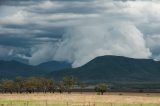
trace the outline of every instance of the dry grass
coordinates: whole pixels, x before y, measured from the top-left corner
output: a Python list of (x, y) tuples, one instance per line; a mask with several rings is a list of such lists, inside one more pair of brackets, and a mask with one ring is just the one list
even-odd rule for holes
[(95, 93), (87, 93), (79, 94), (81, 93), (63, 94), (56, 93), (54, 94), (45, 94), (41, 93), (37, 94), (36, 93), (34, 94), (0, 94), (0, 103), (4, 102), (17, 101), (17, 102), (24, 101), (28, 101), (32, 103), (38, 103), (43, 102), (40, 104), (44, 104), (44, 106), (46, 102), (45, 102), (46, 100), (48, 104), (57, 103), (92, 103), (100, 104), (101, 103), (106, 103), (123, 104), (160, 104), (160, 94), (156, 93), (147, 93), (149, 94), (143, 93), (107, 93), (104, 95), (98, 95)]

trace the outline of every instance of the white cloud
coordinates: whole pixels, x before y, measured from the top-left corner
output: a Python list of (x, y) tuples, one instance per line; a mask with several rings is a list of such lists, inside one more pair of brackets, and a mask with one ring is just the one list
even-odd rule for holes
[[(94, 24), (88, 25), (88, 23), (84, 23), (83, 26), (79, 26), (74, 28), (69, 29), (67, 33), (65, 34), (63, 39), (64, 39), (57, 51), (55, 57), (55, 59), (63, 60), (72, 62), (73, 63), (73, 67), (77, 67), (82, 65), (94, 58), (98, 56), (107, 55), (118, 55), (136, 58), (149, 58), (151, 55), (151, 53), (147, 47), (146, 47), (143, 35), (132, 23), (128, 22), (119, 22), (114, 23), (114, 21), (108, 24), (106, 22), (100, 23), (101, 22), (97, 23), (94, 22)], [(105, 23), (107, 24), (102, 24)]]
[(8, 16), (8, 15), (4, 17), (1, 17), (0, 20), (1, 18), (0, 23), (3, 24), (8, 24), (6, 23), (15, 24), (23, 24), (28, 22), (26, 22), (28, 17), (27, 15), (29, 14), (27, 12), (22, 10), (19, 10), (13, 14)]
[(0, 46), (0, 57), (5, 57), (11, 55), (12, 51), (12, 48), (11, 50), (8, 48), (6, 48), (2, 46)]
[(150, 35), (149, 37), (149, 35), (146, 37), (146, 41), (149, 47), (152, 48), (159, 46), (160, 48), (160, 43), (157, 42), (160, 42), (160, 35)]
[(32, 55), (29, 59), (29, 63), (33, 65), (35, 65), (40, 64), (40, 63), (49, 61), (53, 60), (53, 57), (55, 53), (54, 52), (56, 48), (54, 44), (50, 43), (46, 43), (48, 44), (35, 45), (37, 46), (32, 47), (31, 53)]
[(32, 8), (45, 9), (55, 9), (62, 8), (64, 6), (62, 4), (52, 1), (53, 2), (49, 1), (43, 1), (39, 3), (37, 4), (39, 5), (33, 5)]
[(5, 46), (0, 46), (0, 58), (6, 60), (10, 60), (14, 58), (20, 58), (26, 60), (27, 60), (30, 58), (24, 54), (22, 54), (26, 52), (26, 50), (22, 48), (18, 48), (14, 47), (16, 48), (11, 47), (7, 46), (9, 47)]

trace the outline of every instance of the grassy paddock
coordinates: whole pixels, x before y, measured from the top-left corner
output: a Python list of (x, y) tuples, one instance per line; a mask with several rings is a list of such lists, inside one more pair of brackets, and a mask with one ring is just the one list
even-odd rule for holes
[(67, 93), (61, 94), (58, 93), (52, 94), (47, 93), (49, 94), (38, 93), (40, 94), (34, 93), (36, 94), (0, 94), (0, 106), (160, 106), (160, 94), (156, 93), (107, 93), (104, 95), (98, 95), (95, 93), (85, 93), (81, 94), (79, 93), (65, 94)]

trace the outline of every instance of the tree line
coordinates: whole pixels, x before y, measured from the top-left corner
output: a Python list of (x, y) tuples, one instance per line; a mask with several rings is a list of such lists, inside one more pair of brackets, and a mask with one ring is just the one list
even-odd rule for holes
[[(45, 93), (49, 92), (52, 93), (57, 92), (61, 93), (66, 92), (71, 93), (73, 89), (76, 86), (78, 86), (78, 89), (81, 89), (81, 93), (83, 88), (84, 90), (87, 86), (88, 85), (84, 82), (80, 82), (78, 83), (76, 78), (72, 76), (66, 76), (61, 79), (63, 80), (58, 81), (54, 81), (53, 79), (42, 77), (31, 77), (25, 78), (21, 77), (17, 77), (13, 80), (1, 80), (0, 83), (0, 92), (3, 93), (30, 93), (41, 92)], [(95, 91), (98, 92), (103, 95), (103, 94), (108, 88), (108, 86), (104, 83), (100, 83), (95, 86)]]

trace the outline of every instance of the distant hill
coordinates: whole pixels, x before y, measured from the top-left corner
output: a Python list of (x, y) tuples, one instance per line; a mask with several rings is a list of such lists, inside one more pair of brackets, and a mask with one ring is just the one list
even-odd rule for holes
[(71, 64), (70, 64), (66, 62), (65, 62), (61, 61), (63, 62), (59, 61), (51, 61), (43, 63), (42, 63), (36, 66), (39, 68), (45, 71), (46, 70), (48, 72), (59, 70), (66, 69), (67, 68), (71, 68), (72, 67)]
[(17, 76), (24, 76), (26, 77), (32, 75), (38, 75), (42, 74), (42, 71), (33, 66), (28, 65), (23, 63), (21, 63), (17, 61), (2, 61), (1, 59), (0, 64), (0, 79), (7, 78), (12, 79), (10, 78), (15, 78)]
[(22, 76), (26, 77), (33, 76), (45, 76), (53, 78), (57, 80), (62, 79), (62, 77), (68, 75), (72, 75), (76, 77), (80, 80), (91, 83), (106, 82), (117, 86), (121, 86), (126, 87), (122, 85), (132, 86), (134, 83), (134, 87), (145, 86), (146, 86), (147, 83), (147, 89), (149, 85), (149, 87), (160, 88), (160, 63), (159, 61), (155, 61), (151, 59), (136, 59), (119, 56), (101, 56), (92, 60), (86, 64), (80, 67), (76, 68), (71, 68), (71, 65), (65, 62), (62, 62), (52, 61), (40, 64), (36, 66), (33, 66), (16, 61), (0, 61), (0, 79), (7, 79), (5, 78), (11, 79), (15, 78), (17, 76)]
[(64, 70), (52, 72), (46, 75), (49, 76), (50, 76), (56, 79), (61, 79), (63, 76), (68, 75), (72, 75), (78, 78), (78, 79), (93, 83), (99, 82), (103, 82), (120, 83), (125, 83), (129, 84), (134, 83), (141, 83), (139, 82), (148, 83), (152, 83), (152, 82), (156, 83), (160, 83), (160, 63), (159, 61), (155, 61), (151, 59), (136, 59), (119, 56), (100, 56), (102, 57), (98, 57), (92, 60), (83, 66), (78, 68)]
[(13, 61), (6, 61), (0, 60), (0, 79), (7, 79), (5, 78), (10, 79), (15, 78), (17, 76), (22, 76), (26, 77), (33, 76), (41, 76), (45, 74), (54, 70), (69, 68), (71, 68), (71, 65), (68, 64), (64, 62), (60, 62), (52, 61), (40, 64), (41, 65), (34, 66), (26, 64), (16, 61), (12, 60)]

